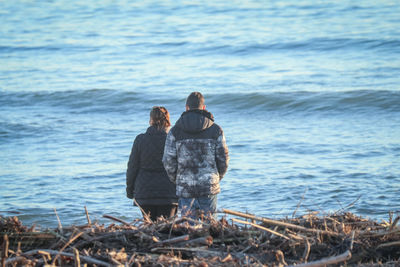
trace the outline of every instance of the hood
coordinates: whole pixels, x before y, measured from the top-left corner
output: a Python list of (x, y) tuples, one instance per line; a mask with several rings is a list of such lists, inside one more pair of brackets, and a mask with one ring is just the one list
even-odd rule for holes
[(185, 132), (190, 133), (195, 133), (200, 132), (211, 127), (214, 123), (214, 119), (213, 115), (209, 112), (205, 110), (193, 109), (195, 110), (189, 110), (183, 113), (182, 114), (178, 121), (176, 122), (176, 126), (180, 128)]

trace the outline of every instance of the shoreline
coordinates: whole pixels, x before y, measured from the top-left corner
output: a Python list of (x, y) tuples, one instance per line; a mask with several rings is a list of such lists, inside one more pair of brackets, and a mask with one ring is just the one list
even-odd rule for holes
[[(59, 208), (52, 207), (42, 211), (45, 214), (28, 214), (25, 209), (22, 211), (16, 211), (4, 210), (0, 211), (0, 217), (16, 217), (27, 225), (36, 225), (36, 226), (44, 229), (49, 228), (56, 228), (58, 223), (57, 216), (58, 216), (63, 225), (76, 225), (85, 224), (86, 222), (85, 210), (87, 206), (83, 205), (76, 208), (72, 211), (68, 209), (67, 213), (63, 207)], [(308, 214), (312, 213), (318, 216), (323, 216), (347, 211), (365, 219), (378, 222), (383, 222), (392, 215), (400, 215), (400, 210), (386, 210), (378, 214), (369, 214), (361, 212), (357, 212), (357, 209), (349, 209), (349, 206), (354, 204), (352, 203), (345, 207), (334, 209), (323, 210), (321, 209), (301, 209), (297, 206), (284, 212), (280, 212), (272, 213), (266, 212), (259, 214), (257, 210), (245, 208), (242, 206), (232, 208), (236, 210), (239, 209), (248, 213), (256, 214), (262, 217), (271, 218), (277, 220), (284, 218), (293, 218), (299, 214)], [(142, 216), (140, 209), (136, 206), (130, 205), (126, 207), (127, 212), (119, 212), (101, 211), (97, 209), (93, 212), (90, 206), (92, 220), (104, 224), (110, 222), (102, 216), (105, 213), (129, 221)], [(223, 207), (217, 209), (218, 219), (222, 218), (224, 216)], [(126, 215), (121, 215), (122, 213)]]
[(225, 216), (218, 220), (196, 221), (186, 217), (176, 217), (168, 219), (159, 219), (156, 223), (140, 219), (130, 222), (108, 215), (102, 217), (110, 221), (108, 225), (92, 222), (88, 212), (85, 208), (86, 224), (63, 227), (58, 217), (58, 228), (41, 231), (35, 230), (35, 225), (27, 227), (16, 217), (0, 217), (0, 231), (2, 246), (2, 260), (6, 266), (16, 263), (28, 266), (43, 266), (50, 263), (56, 266), (79, 266), (84, 263), (90, 266), (142, 266), (158, 264), (176, 266), (294, 266), (319, 266), (327, 264), (345, 264), (349, 266), (395, 266), (400, 266), (400, 217), (390, 217), (387, 222), (380, 223), (346, 212), (319, 217), (311, 213), (292, 219), (287, 218), (275, 220), (246, 213), (224, 209)]

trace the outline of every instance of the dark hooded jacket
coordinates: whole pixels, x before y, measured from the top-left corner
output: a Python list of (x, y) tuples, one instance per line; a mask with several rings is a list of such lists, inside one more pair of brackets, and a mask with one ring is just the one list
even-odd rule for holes
[(205, 110), (196, 110), (185, 111), (168, 134), (164, 150), (163, 163), (166, 170), (171, 181), (176, 184), (176, 193), (178, 197), (192, 198), (217, 194), (220, 192), (220, 187), (219, 182), (227, 171), (229, 159), (228, 150), (223, 132), (220, 126), (215, 123), (212, 114)]
[(133, 198), (141, 205), (167, 205), (177, 203), (175, 184), (170, 181), (164, 168), (162, 163), (162, 159), (167, 132), (164, 130), (160, 130), (153, 126), (150, 126), (144, 134), (139, 134), (135, 139), (129, 159), (126, 175), (126, 192), (128, 198)]

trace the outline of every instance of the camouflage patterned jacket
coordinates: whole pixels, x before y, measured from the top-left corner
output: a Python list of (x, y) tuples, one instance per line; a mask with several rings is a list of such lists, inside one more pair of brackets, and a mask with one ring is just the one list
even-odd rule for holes
[(192, 198), (217, 194), (220, 192), (220, 187), (219, 182), (227, 171), (229, 159), (228, 150), (223, 132), (220, 126), (214, 123), (214, 118), (210, 112), (203, 110), (190, 110), (183, 113), (175, 125), (170, 131), (167, 136), (162, 160), (170, 180), (176, 184), (176, 193), (178, 197)]

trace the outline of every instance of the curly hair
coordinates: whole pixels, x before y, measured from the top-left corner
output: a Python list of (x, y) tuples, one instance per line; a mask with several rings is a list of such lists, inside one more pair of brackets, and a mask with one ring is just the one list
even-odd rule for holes
[(168, 111), (165, 107), (159, 106), (154, 106), (151, 111), (150, 114), (151, 121), (151, 125), (156, 127), (159, 129), (165, 129), (169, 127), (171, 125), (170, 120), (170, 116)]

